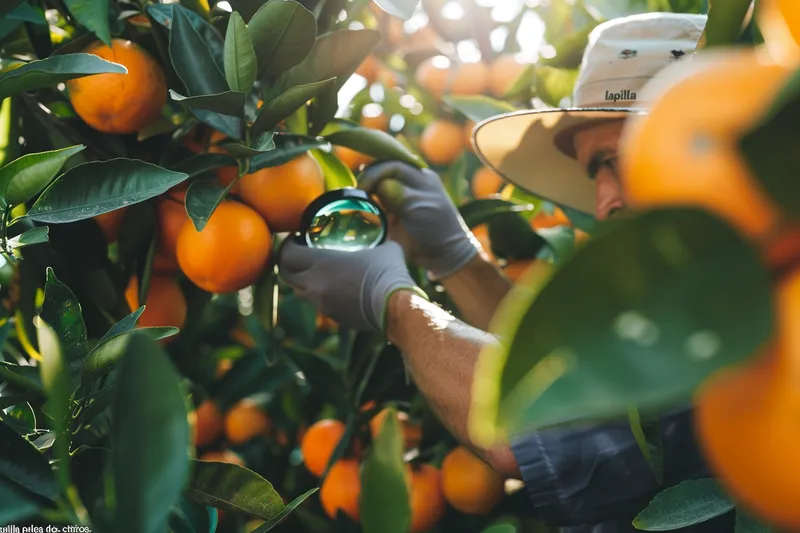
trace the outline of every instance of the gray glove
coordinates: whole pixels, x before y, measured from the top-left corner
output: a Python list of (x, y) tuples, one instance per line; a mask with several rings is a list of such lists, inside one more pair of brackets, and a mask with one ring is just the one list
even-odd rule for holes
[(287, 238), (282, 247), (279, 258), (280, 273), (284, 280), (295, 288), (298, 296), (314, 303), (320, 311), (343, 326), (359, 330), (385, 332), (385, 309), (391, 294), (402, 289), (414, 290), (424, 297), (424, 292), (416, 286), (407, 269), (402, 247), (396, 242), (388, 241), (374, 249), (352, 252), (311, 248), (296, 243)]
[(407, 235), (409, 242), (403, 236), (395, 235), (395, 239), (403, 243), (412, 259), (429, 272), (432, 279), (439, 280), (457, 272), (479, 253), (480, 246), (465, 224), (452, 201), (446, 192), (439, 176), (429, 169), (418, 169), (405, 163), (393, 162), (378, 163), (366, 169), (359, 178), (360, 187), (370, 193), (377, 194), (386, 210), (399, 219), (399, 226)]

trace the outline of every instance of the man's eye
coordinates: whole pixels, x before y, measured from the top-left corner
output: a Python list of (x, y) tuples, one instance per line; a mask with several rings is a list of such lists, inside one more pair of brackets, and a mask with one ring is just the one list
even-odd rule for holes
[(618, 155), (594, 159), (590, 162), (587, 168), (587, 173), (592, 180), (594, 180), (599, 172), (606, 166), (613, 173), (617, 176), (617, 163)]

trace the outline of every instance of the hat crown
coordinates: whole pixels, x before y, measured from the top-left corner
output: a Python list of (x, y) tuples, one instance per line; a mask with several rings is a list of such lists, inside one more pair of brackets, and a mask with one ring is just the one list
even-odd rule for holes
[(610, 20), (597, 26), (591, 33), (583, 57), (573, 96), (573, 106), (585, 108), (596, 107), (616, 107), (625, 108), (644, 107), (646, 103), (641, 100), (641, 90), (647, 82), (672, 63), (692, 54), (695, 50), (707, 20), (707, 15), (675, 13), (645, 13)]

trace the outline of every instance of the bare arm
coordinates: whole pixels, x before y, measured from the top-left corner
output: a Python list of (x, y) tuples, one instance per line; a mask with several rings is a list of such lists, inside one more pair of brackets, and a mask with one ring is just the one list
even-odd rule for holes
[(506, 477), (520, 478), (519, 468), (508, 444), (489, 449), (478, 447), (471, 441), (467, 429), (467, 421), (471, 403), (471, 396), (474, 371), (478, 356), (483, 347), (497, 342), (495, 337), (485, 332), (466, 325), (438, 307), (411, 291), (398, 291), (391, 296), (388, 306), (387, 333), (390, 341), (397, 345), (418, 387), (444, 425), (457, 439), (471, 449), (502, 475)]
[(443, 285), (468, 323), (482, 330), (488, 330), (490, 322), (501, 302), (513, 286), (497, 267), (479, 254), (474, 257), (466, 266), (454, 274), (442, 280)]

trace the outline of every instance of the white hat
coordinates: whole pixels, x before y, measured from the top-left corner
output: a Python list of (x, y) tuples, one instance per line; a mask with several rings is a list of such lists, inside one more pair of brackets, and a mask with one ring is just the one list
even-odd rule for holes
[(473, 133), (473, 143), (481, 160), (510, 182), (544, 199), (589, 213), (594, 214), (596, 202), (595, 185), (574, 158), (573, 135), (583, 127), (626, 117), (633, 113), (646, 112), (648, 102), (641, 99), (641, 91), (645, 84), (664, 68), (683, 57), (693, 54), (707, 21), (706, 15), (667, 13), (646, 13), (611, 20), (597, 26), (590, 35), (574, 90), (573, 107), (566, 109), (527, 110), (493, 117), (478, 124)]

